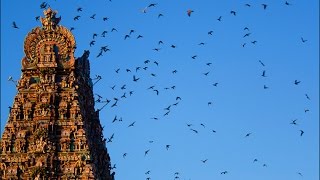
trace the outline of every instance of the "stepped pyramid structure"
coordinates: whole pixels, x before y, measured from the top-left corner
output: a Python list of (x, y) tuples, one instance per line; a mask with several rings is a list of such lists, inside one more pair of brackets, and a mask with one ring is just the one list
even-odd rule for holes
[(42, 26), (34, 28), (25, 38), (24, 47), (25, 57), (22, 58), (22, 75), (16, 86), (18, 91), (11, 108), (9, 117), (2, 136), (1, 143), (0, 179), (7, 180), (34, 180), (55, 179), (59, 180), (82, 179), (114, 180), (114, 175), (111, 171), (110, 158), (108, 154), (99, 119), (99, 112), (94, 110), (93, 86), (90, 77), (89, 52), (85, 51), (81, 58), (74, 59), (74, 51), (76, 46), (74, 37), (68, 29), (58, 24), (61, 18), (56, 17), (56, 12), (49, 8), (44, 11), (45, 18), (41, 18)]

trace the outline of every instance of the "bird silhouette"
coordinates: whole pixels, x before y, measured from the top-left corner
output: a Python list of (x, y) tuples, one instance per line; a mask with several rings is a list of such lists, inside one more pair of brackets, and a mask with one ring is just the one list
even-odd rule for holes
[(161, 12), (159, 15), (158, 13), (158, 18), (162, 17), (163, 16), (164, 16)]
[(252, 133), (248, 133), (244, 136), (246, 137), (249, 137)]
[(249, 29), (250, 28), (246, 27), (243, 29), (249, 31)]
[(133, 74), (133, 81), (136, 82), (141, 78), (136, 78), (135, 74), (134, 76)]
[(296, 85), (297, 85), (302, 81), (295, 80), (294, 83)]
[(212, 84), (212, 85), (217, 87), (218, 83), (216, 83)]
[(144, 156), (145, 156), (149, 153), (150, 149), (149, 149), (144, 152)]
[(224, 171), (219, 174), (227, 174), (229, 172), (226, 171)]
[(117, 29), (116, 28), (112, 28), (111, 31), (111, 32), (116, 31), (117, 33)]
[(212, 34), (213, 32), (213, 31), (209, 31), (208, 34), (209, 35), (214, 35)]
[(245, 6), (250, 7), (252, 6), (249, 4), (245, 4)]
[(107, 17), (103, 17), (103, 21), (106, 21), (110, 19)]
[(163, 116), (168, 116), (170, 112), (171, 111), (167, 111)]
[(222, 16), (218, 16), (220, 17), (216, 20), (221, 21), (222, 20)]
[(250, 36), (251, 33), (246, 33), (243, 37), (243, 38), (246, 37)]
[(92, 14), (94, 15), (90, 16), (91, 19), (95, 19), (96, 14)]
[(90, 47), (94, 45), (95, 45), (95, 41), (93, 40), (92, 40), (89, 45), (90, 45)]
[(97, 34), (95, 32), (93, 35), (93, 39), (95, 39), (96, 36), (97, 38)]
[(301, 137), (304, 133), (304, 131), (302, 130), (300, 130), (300, 135)]
[(266, 66), (265, 65), (260, 59), (259, 61), (262, 66)]
[(190, 9), (188, 11), (187, 9), (187, 14), (190, 18), (191, 14), (191, 13), (195, 12), (194, 11)]
[(15, 21), (12, 22), (12, 27), (16, 29), (20, 29), (19, 28), (17, 25)]
[(194, 129), (190, 128), (192, 129), (189, 129), (196, 133), (198, 133), (198, 131)]
[(49, 5), (45, 2), (42, 2), (40, 5), (40, 9), (44, 9)]
[(292, 120), (293, 121), (289, 124), (297, 125), (296, 121), (298, 120), (296, 119)]
[(154, 7), (158, 4), (154, 3), (152, 3), (147, 6), (149, 7)]
[(309, 100), (310, 100), (310, 96), (309, 98), (308, 94), (305, 94), (306, 98)]
[(266, 4), (262, 4), (264, 11), (266, 9), (268, 5)]
[(78, 15), (73, 18), (74, 20), (75, 21), (80, 19), (78, 18), (82, 17)]
[(254, 158), (253, 163), (258, 162), (258, 159), (255, 159)]
[(128, 35), (125, 35), (124, 40), (127, 40), (125, 39), (130, 38), (130, 35), (126, 34)]
[(206, 77), (210, 72), (209, 71), (205, 73), (203, 73)]
[(137, 38), (137, 39), (142, 38), (144, 37), (142, 35), (138, 35)]
[(196, 59), (197, 55), (195, 55), (190, 58), (195, 59)]
[(206, 163), (208, 159), (204, 159), (206, 160), (201, 160), (202, 163)]
[(171, 145), (166, 145), (166, 150), (170, 150), (169, 149)]
[(264, 70), (261, 76), (264, 77), (268, 77), (266, 75), (266, 71)]
[(236, 12), (234, 11), (230, 11), (230, 14), (234, 14), (232, 15), (236, 16)]
[(157, 90), (152, 90), (156, 92), (156, 95), (159, 95), (159, 91)]
[(301, 36), (301, 40), (304, 44), (307, 40), (302, 37)]
[(285, 5), (289, 5), (287, 6), (292, 5), (292, 4), (287, 1), (285, 1)]
[(83, 10), (80, 6), (78, 9), (77, 7), (77, 12), (81, 12)]
[(133, 127), (136, 121), (135, 121), (131, 123), (128, 127)]

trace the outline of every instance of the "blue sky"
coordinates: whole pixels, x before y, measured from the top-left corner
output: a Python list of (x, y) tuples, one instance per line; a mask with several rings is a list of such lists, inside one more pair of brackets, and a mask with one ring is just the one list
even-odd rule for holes
[[(159, 1), (99, 0), (95, 1), (83, 0), (55, 1), (46, 1), (62, 18), (60, 24), (68, 28), (74, 27), (73, 33), (77, 42), (76, 57), (81, 56), (84, 50), (90, 50), (91, 77), (98, 75), (103, 77), (94, 87), (94, 92), (108, 99), (119, 98), (118, 106), (111, 108), (111, 103), (100, 112), (100, 120), (104, 130), (104, 137), (109, 138), (114, 133), (114, 140), (106, 145), (111, 157), (112, 164), (116, 164), (116, 180), (132, 179), (137, 180), (149, 178), (155, 180), (174, 179), (177, 171), (180, 179), (204, 180), (215, 179), (232, 180), (236, 179), (259, 180), (280, 179), (319, 179), (319, 2), (315, 0), (306, 1), (290, 0), (289, 5), (285, 5), (285, 1), (224, 1), (202, 0), (177, 1), (167, 0)], [(24, 56), (23, 47), (24, 38), (31, 29), (42, 24), (34, 18), (43, 15), (40, 5), (42, 1), (30, 1), (9, 0), (1, 2), (1, 133), (8, 118), (8, 106), (12, 105), (16, 90), (14, 84), (7, 79), (10, 75), (16, 80), (21, 76), (21, 60)], [(107, 46), (111, 50), (97, 58), (101, 46)], [(95, 45), (89, 46), (95, 32), (99, 36), (95, 38)], [(145, 14), (141, 11), (152, 3), (156, 3), (155, 7), (149, 7)], [(20, 29), (11, 28), (14, 20)], [(159, 91), (159, 95), (154, 91), (147, 88), (152, 86)], [(125, 41), (124, 36), (129, 34), (130, 30), (135, 30)], [(186, 11), (190, 9), (194, 11), (189, 18)], [(96, 103), (96, 109), (102, 108), (103, 104)], [(72, 19), (77, 15), (81, 16), (77, 22)], [(115, 116), (123, 121), (112, 122)], [(293, 119), (297, 119), (297, 125), (290, 124)], [(102, 31), (107, 31), (106, 37), (101, 37)], [(140, 79), (134, 83), (133, 75)], [(77, 12), (78, 7), (82, 7), (83, 12)], [(301, 81), (298, 85), (293, 84), (295, 80)], [(150, 150), (148, 155), (144, 156), (145, 150)], [(96, 13), (95, 20), (89, 17)], [(236, 11), (236, 16), (232, 15), (230, 11)], [(111, 28), (116, 28), (117, 32), (111, 32)], [(164, 116), (167, 111), (169, 105), (170, 113)], [(268, 5), (264, 11), (262, 4)], [(103, 21), (103, 17), (108, 17), (108, 21)], [(150, 59), (148, 65), (143, 62)], [(125, 84), (127, 89), (120, 89)], [(127, 127), (134, 122), (134, 127)], [(301, 137), (300, 130), (305, 132)], [(137, 66), (142, 68), (136, 72)], [(263, 71), (267, 77), (262, 77)], [(126, 98), (121, 98), (126, 92)], [(165, 145), (170, 145), (168, 151)], [(109, 87), (115, 86), (114, 91)], [(212, 36), (207, 33), (213, 31)], [(227, 170), (227, 174), (220, 173)], [(216, 20), (221, 16), (221, 21)]]

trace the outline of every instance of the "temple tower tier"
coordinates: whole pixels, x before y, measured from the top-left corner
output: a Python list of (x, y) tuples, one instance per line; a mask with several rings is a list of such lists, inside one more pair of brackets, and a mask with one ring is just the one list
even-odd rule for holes
[(49, 8), (43, 12), (45, 17), (41, 18), (42, 27), (35, 27), (25, 38), (24, 47), (25, 57), (22, 58), (22, 74), (17, 86), (18, 92), (14, 99), (4, 131), (2, 135), (0, 151), (1, 155), (0, 168), (0, 179), (7, 180), (16, 180), (21, 179), (26, 180), (55, 179), (59, 180), (82, 179), (114, 180), (114, 175), (111, 171), (110, 159), (103, 136), (98, 112), (94, 110), (94, 103), (92, 83), (90, 77), (89, 51), (85, 51), (81, 58), (74, 59), (74, 51), (76, 46), (74, 37), (68, 29), (58, 24), (61, 19), (56, 17), (56, 12)]

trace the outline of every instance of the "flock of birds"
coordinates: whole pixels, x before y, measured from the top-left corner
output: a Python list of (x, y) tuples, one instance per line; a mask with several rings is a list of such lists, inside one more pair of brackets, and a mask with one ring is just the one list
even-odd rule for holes
[[(134, 95), (135, 91), (131, 89), (129, 90), (128, 84), (114, 84), (109, 87), (111, 91), (117, 91), (122, 93), (120, 97), (106, 98), (102, 95), (97, 93), (94, 94), (97, 106), (102, 105), (96, 110), (101, 111), (106, 107), (114, 108), (118, 107), (121, 100), (126, 99)], [(148, 71), (152, 65), (155, 68), (159, 68), (160, 61), (152, 60), (148, 59), (141, 62), (141, 64), (133, 68), (127, 68), (121, 67), (114, 70), (115, 74), (127, 73), (131, 75), (133, 84), (143, 81), (142, 77), (138, 73), (143, 71), (151, 75), (149, 77), (158, 77), (156, 73)], [(182, 102), (183, 98), (184, 97), (176, 96), (173, 102), (164, 107), (161, 115), (152, 117), (149, 118), (153, 120), (158, 120), (169, 115), (173, 110), (176, 107)], [(174, 91), (177, 87), (174, 85), (169, 85), (165, 87), (157, 87), (155, 84), (146, 88), (147, 92), (152, 93), (157, 96), (164, 91)], [(100, 33), (92, 33), (92, 39), (89, 43), (89, 48), (95, 48), (97, 39), (106, 37), (109, 32), (105, 30)], [(141, 34), (137, 34), (135, 29), (129, 29), (126, 34), (123, 35), (123, 40), (127, 40), (134, 37), (139, 40), (145, 37)], [(96, 59), (100, 58), (107, 53), (112, 51), (108, 45), (99, 47), (99, 52), (95, 57)], [(72, 17), (74, 22), (80, 21), (82, 17), (81, 13), (86, 9), (82, 7), (75, 8), (76, 15)], [(268, 78), (268, 70), (264, 62), (258, 60), (262, 68), (261, 73), (261, 78)], [(148, 13), (151, 8), (157, 8), (158, 3), (151, 3), (144, 8), (142, 8), (140, 13)], [(198, 134), (199, 130), (193, 126), (195, 125), (187, 122), (186, 127), (193, 133)], [(243, 27), (244, 32), (243, 37), (245, 39), (252, 36), (249, 27)], [(92, 79), (93, 87), (104, 78), (100, 75), (96, 75)], [(158, 47), (151, 49), (156, 52), (160, 51), (162, 46), (166, 43), (162, 40), (157, 41)], [(110, 120), (111, 123), (123, 122), (123, 118), (116, 114), (113, 119)], [(186, 9), (186, 16), (191, 18), (195, 12), (193, 9)], [(115, 137), (115, 133), (111, 133), (113, 134), (105, 139), (107, 143), (112, 143)], [(48, 2), (43, 2), (39, 5), (41, 9), (45, 9), (49, 7)], [(128, 122), (127, 128), (132, 128), (136, 126), (137, 121)], [(173, 179), (181, 179), (181, 172), (175, 172), (173, 175)], [(287, 124), (298, 127), (298, 119), (295, 119)], [(151, 180), (151, 169), (145, 172), (147, 180)], [(301, 80), (295, 79), (292, 83), (296, 86), (300, 86)], [(172, 148), (172, 144), (165, 144), (164, 150), (168, 151)], [(268, 4), (261, 4), (261, 10), (268, 10)], [(237, 11), (231, 9), (230, 14), (232, 16), (238, 16)], [(11, 26), (15, 29), (19, 29), (19, 27), (15, 21), (13, 21)], [(254, 134), (251, 132), (246, 132), (243, 137), (248, 138)], [(143, 152), (145, 157), (148, 157), (151, 149), (147, 149)], [(97, 14), (95, 13), (88, 17), (93, 20), (97, 20)], [(217, 89), (219, 86), (219, 82), (214, 82), (210, 84)], [(253, 39), (249, 41), (249, 44), (255, 45), (259, 42)], [(199, 161), (204, 164), (208, 162), (208, 158), (201, 159), (200, 157)], [(291, 2), (286, 1), (282, 3), (286, 6), (293, 6)], [(225, 175), (229, 173), (226, 169), (219, 172), (221, 175)], [(117, 33), (118, 29), (114, 27), (110, 30), (110, 33)], [(170, 44), (169, 47), (173, 49), (177, 48), (180, 45)], [(125, 159), (129, 154), (129, 152), (124, 152), (121, 157)], [(299, 136), (303, 136), (305, 131), (299, 128)], [(222, 22), (223, 20), (223, 16), (219, 16), (215, 21)], [(163, 18), (166, 14), (159, 13), (156, 18)], [(198, 58), (197, 53), (189, 57), (194, 60)], [(178, 73), (178, 69), (174, 69), (170, 72), (174, 75)], [(207, 36), (212, 36), (214, 32), (211, 30), (207, 32)], [(212, 62), (208, 62), (204, 65), (210, 68), (212, 66)], [(213, 102), (208, 100), (207, 105), (209, 107), (213, 106)], [(110, 17), (102, 17), (101, 21), (108, 21)], [(205, 76), (209, 75), (211, 71), (207, 71), (201, 74)], [(10, 76), (8, 80), (16, 84), (16, 81)], [(301, 37), (301, 43), (306, 43), (307, 39)], [(263, 89), (269, 89), (269, 84), (264, 84)], [(111, 168), (114, 172), (116, 168), (116, 163), (114, 163)], [(248, 4), (244, 4), (245, 7), (251, 8), (254, 5)], [(197, 46), (203, 46), (207, 44), (204, 42), (200, 42)], [(203, 128), (207, 127), (205, 123), (199, 123)], [(256, 163), (260, 161), (256, 158), (251, 162)], [(261, 166), (268, 167), (267, 163), (263, 162)], [(215, 129), (211, 129), (211, 133), (218, 133)], [(243, 48), (247, 46), (247, 43), (240, 44)], [(310, 100), (309, 94), (305, 94), (306, 99)], [(298, 175), (303, 176), (302, 172), (296, 172)], [(40, 16), (35, 17), (36, 21), (39, 21)], [(75, 27), (70, 27), (70, 31), (75, 30)], [(306, 114), (310, 109), (305, 109)], [(148, 142), (153, 144), (153, 139)]]

